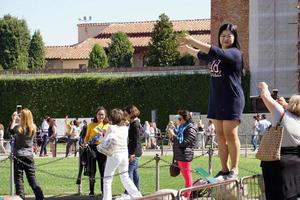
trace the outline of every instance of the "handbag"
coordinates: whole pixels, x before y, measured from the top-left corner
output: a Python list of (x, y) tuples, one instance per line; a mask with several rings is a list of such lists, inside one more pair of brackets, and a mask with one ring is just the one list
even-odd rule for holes
[(107, 137), (106, 136), (98, 146), (97, 144), (97, 151), (107, 156), (112, 156), (113, 152), (114, 154), (115, 147), (117, 143), (117, 141), (114, 136), (114, 134), (108, 134)]
[(281, 145), (283, 134), (283, 127), (281, 126), (281, 122), (283, 117), (285, 113), (284, 112), (280, 119), (276, 126), (277, 127), (270, 127), (263, 136), (260, 144), (259, 147), (258, 151), (256, 155), (256, 158), (262, 161), (276, 161), (280, 160), (280, 153)]
[(169, 173), (170, 171), (170, 176), (175, 177), (179, 175), (180, 173), (180, 168), (178, 167), (178, 163), (174, 160), (174, 156), (173, 159), (171, 166), (170, 164), (170, 166)]

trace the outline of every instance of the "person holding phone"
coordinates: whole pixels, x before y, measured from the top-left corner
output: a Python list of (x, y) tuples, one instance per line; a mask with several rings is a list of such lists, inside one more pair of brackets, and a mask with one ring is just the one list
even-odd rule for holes
[(23, 199), (25, 199), (23, 174), (24, 170), (29, 184), (34, 192), (35, 196), (37, 200), (43, 200), (44, 198), (43, 192), (36, 179), (35, 172), (35, 168), (32, 149), (33, 145), (33, 139), (36, 133), (36, 126), (33, 121), (33, 117), (31, 111), (25, 108), (20, 111), (20, 122), (18, 125), (16, 122), (17, 118), (16, 114), (12, 120), (11, 127), (15, 137), (15, 144), (13, 149), (14, 155), (14, 178), (16, 193), (18, 195)]

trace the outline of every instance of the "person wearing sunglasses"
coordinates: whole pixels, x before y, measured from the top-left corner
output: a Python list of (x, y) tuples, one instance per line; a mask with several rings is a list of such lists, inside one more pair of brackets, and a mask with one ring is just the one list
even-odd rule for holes
[[(180, 169), (180, 170), (185, 182), (185, 187), (191, 187), (193, 183), (192, 176), (192, 171), (190, 162), (193, 160), (194, 152), (194, 148), (196, 139), (196, 135), (197, 131), (194, 126), (190, 112), (186, 110), (182, 110), (178, 111), (178, 118), (179, 124), (178, 128), (174, 129), (169, 128), (167, 131), (168, 135), (171, 139), (173, 143), (173, 152), (174, 160), (176, 160)], [(190, 193), (189, 191), (188, 191), (184, 193), (184, 198), (189, 199)]]

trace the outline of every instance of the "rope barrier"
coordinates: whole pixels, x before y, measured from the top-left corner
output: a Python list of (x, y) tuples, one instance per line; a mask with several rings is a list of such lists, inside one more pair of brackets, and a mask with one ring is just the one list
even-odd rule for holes
[[(36, 171), (41, 173), (49, 175), (53, 177), (58, 178), (70, 180), (77, 180), (77, 177), (72, 177), (55, 173), (49, 172), (49, 171), (37, 168), (36, 169)], [(152, 169), (157, 168), (154, 166), (146, 166), (150, 163), (156, 160), (154, 159), (156, 158), (152, 158), (138, 166), (138, 168)], [(35, 166), (38, 167), (39, 167), (51, 164), (65, 159), (65, 156), (64, 158), (60, 158), (46, 163), (43, 163)], [(172, 165), (178, 166), (171, 162), (162, 158), (160, 158), (161, 161), (167, 164), (167, 165), (158, 166), (162, 168), (169, 167)], [(114, 174), (113, 176), (109, 176), (99, 177), (102, 179), (115, 176), (118, 176), (125, 173), (128, 173), (128, 171), (123, 171), (125, 172), (121, 172)], [(259, 173), (252, 170), (241, 167), (239, 168), (241, 169), (248, 172), (249, 172), (253, 174), (257, 174)], [(204, 156), (210, 152), (205, 152), (200, 155), (196, 156), (193, 160), (197, 159)], [(23, 161), (19, 159), (15, 156), (12, 156), (21, 163), (29, 167), (29, 165)], [(10, 159), (10, 156), (8, 156), (8, 157), (0, 161), (0, 163), (3, 163)], [(194, 173), (195, 173), (199, 174), (194, 170), (192, 168), (191, 172)], [(89, 178), (82, 178), (83, 180), (87, 180)], [(5, 168), (10, 168), (8, 167), (2, 167)]]
[[(50, 175), (56, 178), (59, 178), (71, 180), (77, 180), (77, 177), (71, 177), (63, 175), (55, 174), (57, 173), (52, 173), (48, 171), (36, 168), (36, 171), (39, 172)], [(155, 160), (153, 157), (152, 159), (151, 159), (140, 165), (139, 166), (138, 168), (150, 168), (150, 167), (145, 167), (147, 164)], [(115, 176), (118, 176), (125, 173), (128, 173), (128, 171), (124, 171), (124, 172), (113, 174), (115, 175), (111, 176), (99, 177), (102, 179)], [(29, 165), (23, 161), (19, 159), (15, 156), (13, 156), (17, 161), (28, 167), (30, 167), (30, 165)], [(49, 163), (44, 163), (41, 165), (38, 166), (43, 166), (50, 163), (54, 163), (52, 162), (47, 162)], [(57, 162), (59, 160), (64, 160), (62, 159), (56, 159), (55, 162)], [(155, 168), (156, 167), (152, 167), (151, 168)]]
[(36, 166), (37, 167), (46, 165), (54, 163), (62, 160), (66, 159), (66, 157), (62, 157), (62, 158), (55, 159), (55, 160), (44, 163), (42, 163), (34, 166)]
[[(137, 167), (140, 168), (155, 169), (158, 165), (154, 166), (153, 167), (151, 163), (155, 160), (157, 165), (160, 160), (163, 161), (161, 162), (168, 164), (166, 165), (161, 165), (160, 164), (158, 169), (161, 168), (169, 167), (172, 165), (178, 166), (169, 161), (159, 157), (158, 161), (156, 156), (146, 161)], [(78, 177), (72, 177), (67, 175), (63, 175), (47, 171), (42, 169), (36, 168), (36, 171), (50, 176), (56, 178), (57, 178), (74, 181), (78, 179)], [(39, 167), (49, 165), (55, 163), (59, 161), (65, 160), (65, 158), (59, 158), (57, 159), (49, 162), (43, 163), (35, 166)], [(125, 173), (128, 173), (128, 171), (123, 171), (125, 172), (120, 172), (115, 174), (111, 176), (107, 176), (101, 177), (97, 176), (97, 178), (103, 179), (111, 177), (118, 176)], [(239, 168), (243, 170), (249, 172), (253, 174), (258, 174), (258, 173), (250, 169), (246, 169), (246, 168), (241, 167)], [(206, 156), (204, 155), (209, 154), (209, 152), (205, 152), (200, 155), (196, 156), (195, 156), (193, 160), (198, 159), (201, 157)], [(13, 158), (23, 164), (27, 166), (29, 166), (29, 165), (15, 156), (13, 154)], [(4, 163), (5, 162), (11, 158), (11, 156), (8, 156), (8, 157), (0, 161), (0, 163)], [(196, 174), (199, 175), (199, 174), (196, 170), (192, 169), (191, 168), (191, 172)], [(88, 177), (84, 177), (80, 179), (83, 180), (89, 180), (89, 178)], [(159, 171), (155, 173), (158, 174), (158, 178), (159, 176)], [(159, 182), (155, 184), (158, 184), (158, 189), (159, 187)], [(1, 167), (4, 168), (10, 168), (8, 167)], [(81, 185), (77, 187), (81, 187)], [(78, 193), (81, 194), (81, 192)]]

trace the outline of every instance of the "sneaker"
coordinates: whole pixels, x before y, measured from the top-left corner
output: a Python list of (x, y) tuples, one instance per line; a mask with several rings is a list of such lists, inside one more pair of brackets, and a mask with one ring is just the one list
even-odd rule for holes
[(238, 178), (238, 173), (234, 171), (230, 171), (226, 177), (227, 180), (236, 179)]
[(216, 178), (219, 176), (225, 176), (229, 174), (229, 170), (228, 172), (220, 171), (215, 175), (215, 179)]
[(90, 198), (93, 198), (94, 197), (94, 193), (92, 192), (90, 192), (89, 195)]
[(227, 172), (219, 171), (215, 176), (214, 178), (218, 180), (219, 181), (223, 181), (227, 178), (226, 177), (229, 173), (229, 171)]

